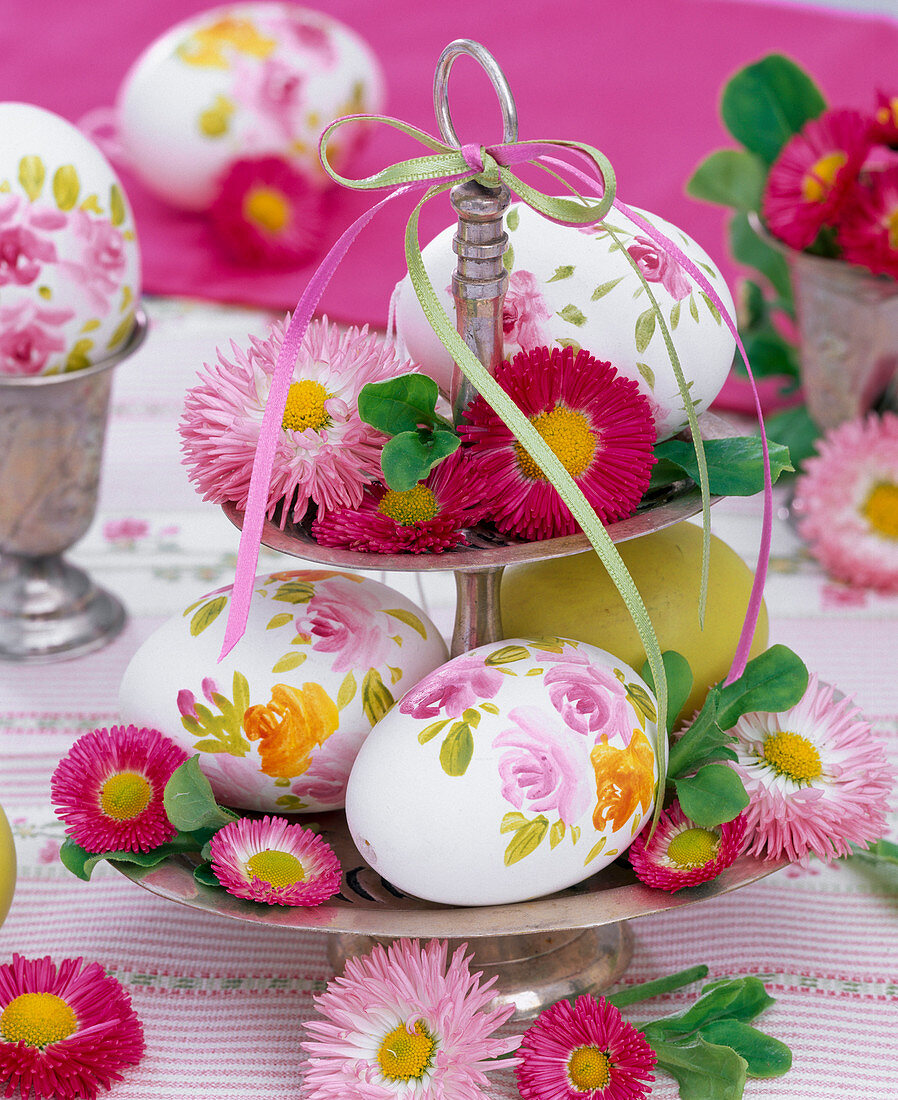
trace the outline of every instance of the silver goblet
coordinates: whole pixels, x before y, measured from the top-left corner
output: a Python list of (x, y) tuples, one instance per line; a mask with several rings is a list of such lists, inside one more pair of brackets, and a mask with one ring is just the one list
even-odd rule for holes
[(147, 333), (146, 315), (138, 309), (130, 339), (112, 356), (84, 369), (55, 375), (0, 377), (0, 660), (43, 662), (73, 657), (103, 646), (125, 625), (125, 609), (117, 598), (96, 585), (85, 572), (66, 561), (61, 555), (87, 531), (95, 512), (113, 368), (135, 352)]

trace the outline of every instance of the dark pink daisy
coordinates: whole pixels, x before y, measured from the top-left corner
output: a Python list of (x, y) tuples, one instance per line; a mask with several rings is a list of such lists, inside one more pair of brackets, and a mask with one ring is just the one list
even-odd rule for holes
[(838, 231), (838, 239), (845, 261), (867, 267), (873, 273), (898, 277), (898, 164), (881, 170), (865, 173), (865, 180), (851, 189), (852, 201), (847, 207)]
[(57, 816), (65, 823), (67, 832), (82, 848), (94, 853), (113, 851), (148, 851), (170, 840), (177, 833), (167, 818), (163, 803), (164, 787), (174, 771), (187, 760), (187, 753), (157, 730), (132, 726), (98, 729), (79, 738), (58, 765), (51, 780), (51, 799)]
[(94, 1100), (99, 1087), (107, 1089), (116, 1081), (122, 1080), (121, 1068), (138, 1063), (144, 1051), (142, 1027), (122, 986), (96, 962), (87, 964), (80, 958), (63, 960), (58, 967), (48, 957), (30, 961), (14, 953), (11, 963), (0, 965), (0, 1084), (6, 1084), (5, 1097), (11, 1097), (18, 1089), (21, 1100), (51, 1098)]
[(672, 892), (713, 879), (734, 862), (741, 852), (746, 831), (746, 819), (743, 813), (732, 821), (710, 828), (698, 827), (684, 813), (676, 800), (661, 816), (650, 841), (646, 842), (644, 835), (638, 836), (631, 846), (628, 854), (634, 871), (639, 879), (652, 887)]
[[(494, 377), (526, 416), (566, 468), (604, 524), (631, 514), (648, 486), (654, 458), (655, 429), (650, 404), (636, 382), (619, 376), (613, 367), (582, 350), (539, 347), (520, 353), (497, 368)], [(469, 405), (459, 429), (489, 490), (486, 512), (499, 530), (533, 540), (571, 534), (579, 529), (576, 520), (542, 470), (480, 394)]]
[(869, 119), (852, 109), (829, 110), (809, 123), (783, 147), (769, 174), (762, 205), (763, 220), (771, 233), (795, 249), (803, 250), (813, 243), (822, 227), (836, 223), (851, 185), (856, 179), (871, 146)]
[(877, 101), (871, 135), (874, 140), (893, 147), (898, 147), (898, 95), (890, 95), (880, 90), (877, 94)]
[(210, 842), (212, 870), (224, 888), (235, 896), (269, 904), (312, 906), (320, 904), (339, 891), (341, 872), (339, 861), (329, 845), (311, 830), (278, 817), (266, 816), (260, 820), (243, 819), (230, 823), (217, 832)]
[(486, 488), (482, 472), (463, 449), (459, 449), (434, 468), (428, 477), (409, 490), (397, 492), (377, 483), (365, 488), (361, 506), (320, 512), (312, 527), (313, 536), (322, 545), (376, 553), (409, 553), (438, 552), (467, 542), (462, 529), (473, 525), (484, 517)]
[(582, 995), (573, 1003), (561, 1000), (541, 1013), (524, 1035), (518, 1054), (520, 1060), (515, 1070), (522, 1100), (640, 1100), (650, 1094), (656, 1056), (643, 1034), (623, 1019), (619, 1010), (601, 998)]
[(239, 262), (256, 266), (283, 267), (296, 266), (311, 259), (320, 243), (322, 218), (320, 189), (311, 184), (307, 177), (282, 158), (269, 156), (235, 161), (222, 176), (217, 195), (209, 209), (208, 214), (217, 238), (232, 257)]

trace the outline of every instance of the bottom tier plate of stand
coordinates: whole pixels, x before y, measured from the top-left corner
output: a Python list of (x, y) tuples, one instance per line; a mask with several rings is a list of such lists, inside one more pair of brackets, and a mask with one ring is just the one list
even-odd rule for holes
[(329, 957), (337, 973), (348, 958), (396, 938), (447, 939), (451, 945), (466, 943), (474, 955), (473, 966), (488, 977), (496, 974), (496, 1003), (513, 1003), (517, 1019), (530, 1019), (560, 998), (585, 993), (598, 993), (615, 983), (627, 969), (633, 947), (630, 920), (708, 900), (756, 881), (785, 866), (785, 862), (763, 861), (744, 855), (713, 881), (672, 894), (643, 885), (623, 861), (609, 866), (582, 883), (546, 897), (501, 906), (453, 907), (429, 902), (401, 893), (365, 864), (352, 841), (342, 811), (316, 815), (315, 826), (334, 849), (344, 869), (340, 894), (316, 908), (269, 906), (237, 898), (220, 889), (196, 881), (193, 862), (186, 856), (173, 856), (151, 869), (123, 863), (114, 865), (125, 876), (157, 896), (202, 911), (243, 922), (327, 933)]

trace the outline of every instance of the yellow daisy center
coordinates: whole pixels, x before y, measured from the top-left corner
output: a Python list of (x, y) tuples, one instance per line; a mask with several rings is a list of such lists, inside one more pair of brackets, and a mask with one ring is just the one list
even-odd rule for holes
[(802, 180), (802, 196), (806, 202), (821, 202), (827, 197), (839, 171), (847, 163), (847, 155), (841, 151), (834, 151), (818, 159), (805, 175)]
[(879, 534), (892, 539), (898, 539), (898, 484), (882, 482), (874, 487), (863, 507), (863, 513), (870, 524)]
[(378, 512), (394, 520), (398, 525), (405, 526), (433, 519), (440, 511), (434, 492), (420, 482), (411, 489), (406, 491), (388, 490), (378, 505)]
[(311, 379), (304, 379), (290, 384), (281, 427), (287, 430), (301, 431), (310, 428), (317, 431), (329, 426), (332, 422), (324, 403), (334, 395), (329, 393), (322, 384)]
[[(589, 468), (597, 449), (598, 439), (586, 417), (582, 412), (561, 406), (556, 407), (533, 417), (529, 420), (573, 478), (579, 477)], [(547, 480), (545, 474), (520, 443), (516, 442), (514, 446), (518, 467), (524, 477), (533, 480)]]
[(305, 881), (306, 875), (301, 861), (291, 853), (278, 850), (267, 849), (253, 855), (246, 863), (246, 871), (250, 876), (275, 887), (291, 886)]
[(718, 853), (720, 839), (717, 833), (704, 828), (694, 827), (679, 832), (671, 841), (667, 850), (667, 857), (681, 868), (690, 869), (703, 866), (716, 857)]
[(808, 782), (819, 777), (822, 773), (822, 763), (816, 747), (805, 737), (790, 731), (779, 731), (765, 738), (763, 746), (763, 755), (766, 760), (779, 774), (784, 775), (796, 782)]
[(883, 125), (892, 124), (898, 124), (898, 97), (890, 99), (888, 106), (882, 105), (876, 112), (876, 120)]
[(581, 1092), (588, 1092), (598, 1089), (603, 1089), (610, 1083), (610, 1061), (607, 1055), (595, 1046), (582, 1046), (573, 1050), (567, 1065), (567, 1075), (574, 1089)]
[(47, 992), (21, 994), (13, 999), (0, 1015), (0, 1035), (7, 1043), (22, 1042), (29, 1046), (42, 1049), (50, 1044), (62, 1041), (77, 1029), (77, 1018), (73, 1010), (62, 998)]
[(140, 815), (149, 805), (153, 795), (152, 786), (144, 776), (134, 772), (125, 772), (113, 774), (103, 785), (100, 792), (100, 801), (102, 812), (107, 816), (119, 821), (130, 820)]
[(377, 1060), (385, 1077), (391, 1080), (399, 1080), (420, 1079), (432, 1063), (436, 1043), (421, 1019), (415, 1023), (414, 1033), (410, 1033), (404, 1024), (400, 1024), (384, 1037), (377, 1054)]
[(252, 188), (246, 193), (243, 203), (243, 213), (246, 220), (273, 234), (281, 232), (288, 223), (290, 212), (290, 204), (282, 192), (268, 187), (261, 186)]

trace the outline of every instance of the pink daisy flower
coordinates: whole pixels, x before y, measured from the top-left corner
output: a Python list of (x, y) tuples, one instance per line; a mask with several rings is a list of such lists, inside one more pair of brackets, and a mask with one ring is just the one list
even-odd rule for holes
[(417, 941), (396, 940), (386, 948), (377, 945), (369, 956), (348, 959), (343, 975), (334, 979), (314, 1001), (322, 1018), (304, 1023), (310, 1038), (301, 1045), (310, 1056), (305, 1063), (305, 1093), (307, 1100), (392, 1100), (486, 1100), (487, 1072), (513, 1065), (515, 1060), (492, 1061), (516, 1048), (520, 1036), (497, 1038), (493, 1034), (513, 1012), (511, 1004), (489, 1009), (494, 979), (480, 983), (481, 973), (471, 974), (465, 945), (458, 948), (447, 963), (447, 942), (434, 940), (422, 947)]
[[(609, 363), (596, 360), (587, 351), (542, 347), (523, 352), (496, 368), (496, 380), (524, 413), (569, 472), (604, 524), (631, 514), (647, 488), (654, 459), (655, 428), (649, 402), (634, 381), (619, 376)], [(487, 513), (499, 530), (532, 540), (572, 534), (579, 526), (544, 473), (480, 394), (469, 405), (458, 431), (469, 446), (485, 484), (490, 485)]]
[(236, 261), (257, 266), (282, 267), (297, 266), (313, 257), (321, 238), (321, 191), (311, 184), (306, 176), (280, 157), (268, 156), (254, 159), (241, 159), (234, 162), (221, 177), (218, 192), (209, 209), (208, 213), (217, 238)]
[(838, 230), (838, 239), (845, 261), (867, 267), (872, 273), (898, 277), (898, 164), (882, 170), (865, 173), (863, 184), (856, 185), (852, 191), (853, 201), (847, 208)]
[(813, 244), (822, 226), (835, 224), (849, 188), (856, 178), (870, 148), (869, 121), (859, 112), (848, 108), (828, 111), (806, 124), (802, 131), (787, 142), (770, 170), (762, 204), (763, 218), (770, 232), (793, 248), (802, 250)]
[(623, 1019), (619, 1010), (601, 998), (582, 995), (573, 1003), (563, 999), (541, 1013), (525, 1033), (519, 1051), (519, 1063), (515, 1071), (522, 1100), (640, 1100), (650, 1094), (656, 1055), (641, 1032)]
[(898, 593), (898, 416), (891, 413), (847, 421), (817, 440), (818, 454), (807, 460), (797, 481), (793, 506), (801, 536), (807, 540), (810, 551), (831, 576), (858, 587), (872, 588), (884, 592)]
[(684, 814), (676, 800), (662, 814), (651, 840), (646, 842), (644, 834), (637, 837), (628, 852), (631, 865), (638, 878), (649, 886), (673, 892), (715, 878), (740, 855), (746, 831), (746, 819), (743, 813), (732, 821), (710, 828), (699, 827)]
[[(363, 486), (380, 475), (380, 452), (386, 437), (359, 419), (357, 408), (358, 393), (363, 386), (409, 370), (378, 335), (353, 327), (341, 332), (324, 319), (313, 321), (307, 329), (294, 370), (274, 461), (268, 501), (268, 515), (284, 499), (283, 523), (292, 515), (298, 522), (312, 501), (329, 510), (360, 505)], [(219, 503), (232, 500), (242, 510), (246, 505), (254, 456), (276, 361), (284, 338), (286, 322), (274, 322), (268, 340), (251, 337), (246, 351), (232, 342), (233, 362), (219, 352), (219, 363), (204, 368), (198, 385), (188, 391), (179, 430), (188, 473), (205, 500)]]
[(222, 886), (234, 896), (268, 904), (312, 906), (319, 905), (339, 891), (341, 876), (340, 863), (328, 844), (311, 830), (282, 818), (266, 816), (259, 820), (244, 818), (226, 825), (215, 834), (210, 843), (212, 869)]
[(827, 862), (838, 856), (849, 854), (853, 843), (865, 847), (884, 833), (895, 771), (887, 762), (884, 749), (849, 698), (835, 700), (833, 688), (819, 683), (814, 674), (801, 701), (784, 713), (747, 713), (732, 728), (738, 760), (731, 765), (742, 778), (751, 801), (745, 812), (750, 854), (776, 859), (784, 856), (794, 862), (806, 863), (810, 852)]
[(486, 485), (478, 468), (460, 448), (434, 468), (426, 479), (408, 491), (396, 491), (379, 484), (366, 487), (361, 505), (356, 509), (341, 509), (331, 512), (320, 512), (312, 527), (312, 535), (320, 544), (373, 553), (438, 552), (467, 542), (462, 529), (478, 522), (485, 514)]
[(172, 839), (177, 832), (167, 818), (163, 802), (164, 788), (174, 771), (187, 760), (187, 753), (158, 730), (131, 726), (98, 729), (79, 738), (56, 768), (51, 780), (51, 799), (57, 816), (64, 822), (68, 835), (89, 852), (148, 851)]
[(95, 962), (87, 964), (80, 958), (63, 960), (58, 967), (48, 957), (30, 961), (14, 953), (12, 962), (0, 965), (0, 1084), (6, 1084), (5, 1096), (11, 1097), (18, 1088), (21, 1099), (55, 1097), (71, 1100), (97, 1097), (98, 1086), (108, 1090), (113, 1082), (122, 1080), (121, 1068), (138, 1063), (144, 1051), (142, 1027), (122, 986)]

